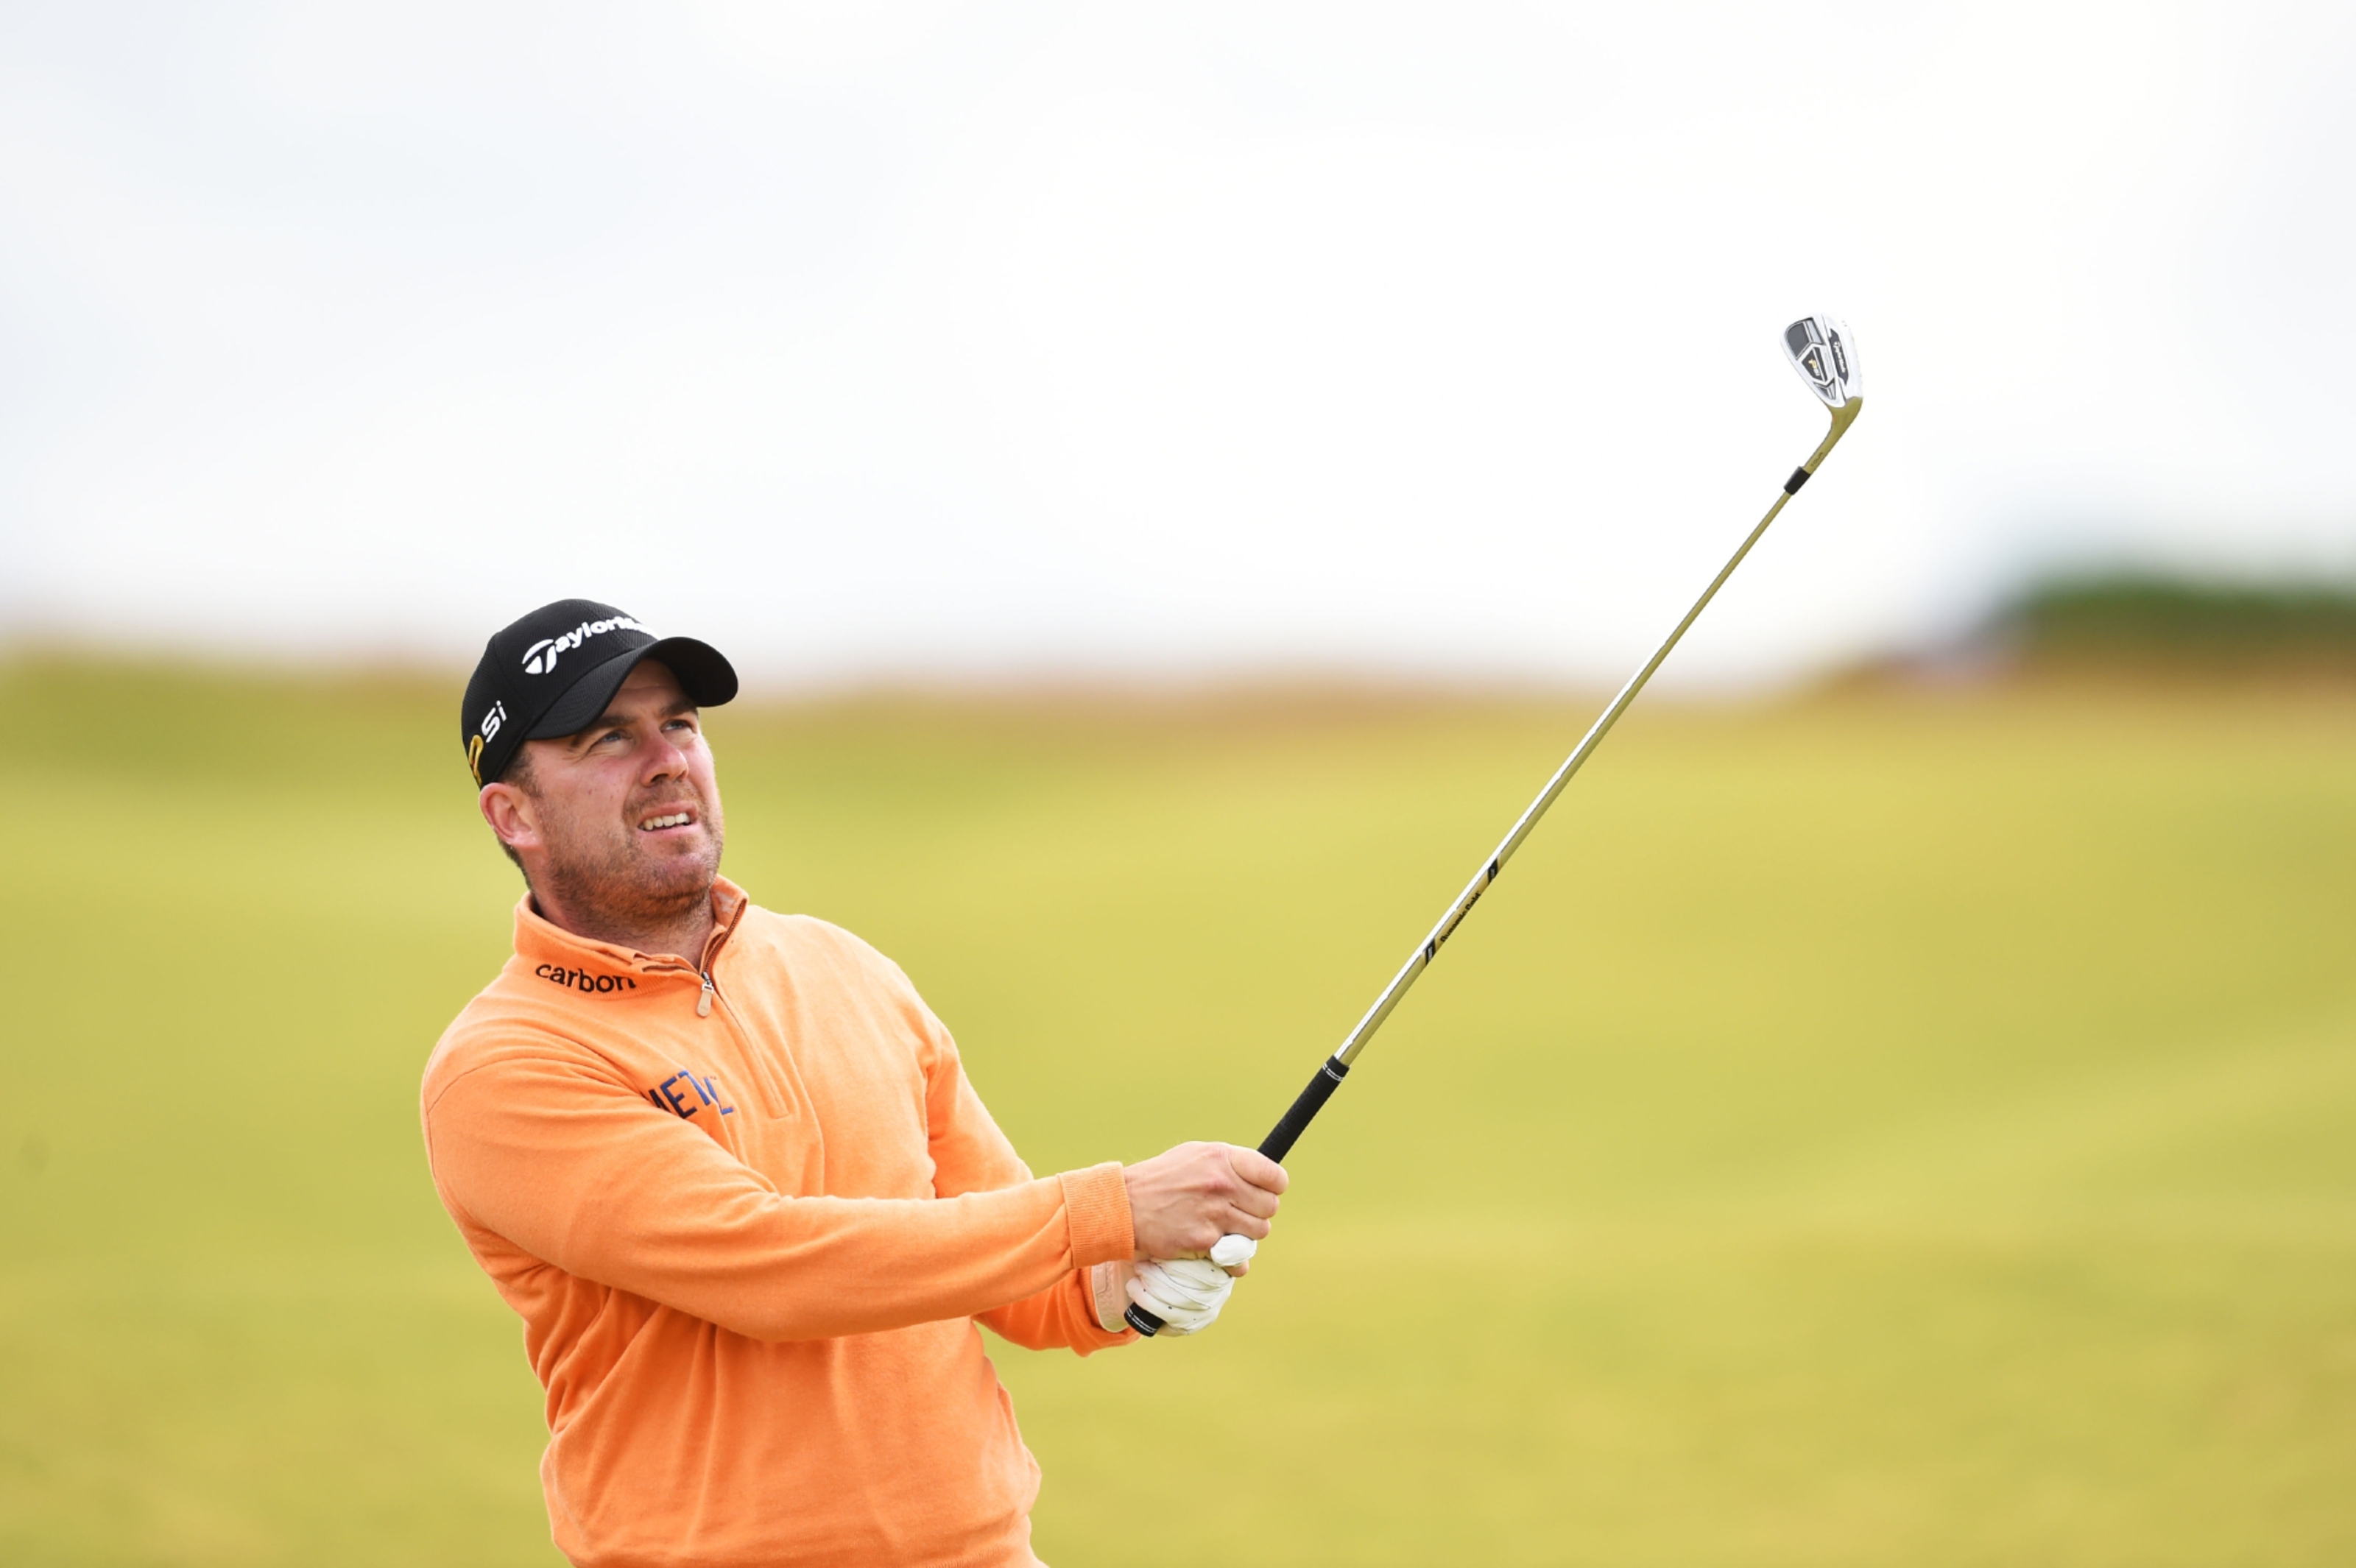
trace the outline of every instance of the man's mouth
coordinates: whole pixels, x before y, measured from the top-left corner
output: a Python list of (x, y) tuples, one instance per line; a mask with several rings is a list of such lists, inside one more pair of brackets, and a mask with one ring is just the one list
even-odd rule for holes
[(643, 832), (657, 832), (666, 829), (688, 826), (695, 821), (694, 814), (691, 811), (676, 811), (649, 816), (639, 821), (638, 829)]

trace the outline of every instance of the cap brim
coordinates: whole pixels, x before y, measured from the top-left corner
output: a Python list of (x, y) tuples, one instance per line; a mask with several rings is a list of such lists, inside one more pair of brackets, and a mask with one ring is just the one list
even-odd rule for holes
[(528, 739), (554, 739), (574, 734), (595, 721), (605, 711), (630, 673), (641, 661), (652, 659), (669, 667), (690, 699), (701, 708), (722, 706), (738, 695), (738, 678), (728, 660), (714, 648), (697, 639), (673, 636), (624, 652), (594, 667), (580, 677), (528, 732)]

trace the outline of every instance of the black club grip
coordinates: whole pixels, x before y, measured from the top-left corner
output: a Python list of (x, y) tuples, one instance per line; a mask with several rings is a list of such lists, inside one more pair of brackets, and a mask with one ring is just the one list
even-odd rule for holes
[(1335, 1058), (1327, 1059), (1259, 1147), (1258, 1152), (1271, 1160), (1281, 1161), (1337, 1089), (1350, 1068)]
[[(1327, 1059), (1259, 1147), (1258, 1152), (1269, 1159), (1281, 1161), (1337, 1089), (1350, 1069), (1336, 1058)], [(1151, 1338), (1165, 1326), (1163, 1319), (1133, 1302), (1123, 1314), (1126, 1321), (1141, 1335)]]

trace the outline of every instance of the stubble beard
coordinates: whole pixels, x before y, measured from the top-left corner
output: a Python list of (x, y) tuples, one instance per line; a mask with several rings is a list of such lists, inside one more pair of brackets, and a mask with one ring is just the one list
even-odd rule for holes
[(601, 829), (573, 822), (552, 834), (542, 827), (547, 852), (541, 872), (552, 900), (605, 931), (650, 933), (673, 928), (692, 917), (700, 905), (709, 902), (725, 839), (717, 803), (698, 797), (696, 811), (705, 842), (698, 853), (649, 854), (635, 827), (607, 823)]

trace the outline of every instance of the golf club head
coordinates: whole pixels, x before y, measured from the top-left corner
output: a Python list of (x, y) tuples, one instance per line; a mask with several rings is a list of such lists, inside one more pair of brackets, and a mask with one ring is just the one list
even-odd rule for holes
[(1861, 382), (1854, 341), (1844, 323), (1830, 315), (1818, 313), (1794, 321), (1783, 331), (1783, 344), (1790, 362), (1829, 409), (1837, 411), (1862, 398)]

